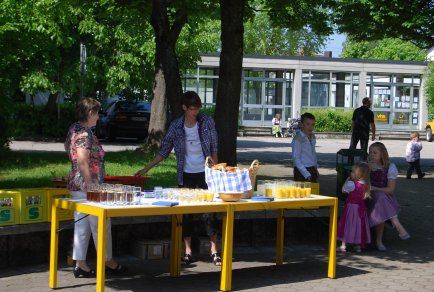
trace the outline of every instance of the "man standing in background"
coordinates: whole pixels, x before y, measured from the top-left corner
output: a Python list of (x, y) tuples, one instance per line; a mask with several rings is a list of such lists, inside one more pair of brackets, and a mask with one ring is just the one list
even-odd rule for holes
[(361, 149), (367, 152), (368, 145), (369, 139), (369, 131), (371, 130), (372, 137), (372, 141), (376, 140), (375, 139), (375, 134), (376, 128), (374, 122), (374, 114), (370, 108), (372, 104), (370, 97), (365, 97), (362, 101), (362, 106), (354, 110), (352, 120), (352, 135), (350, 145), (350, 149), (355, 149), (359, 141)]

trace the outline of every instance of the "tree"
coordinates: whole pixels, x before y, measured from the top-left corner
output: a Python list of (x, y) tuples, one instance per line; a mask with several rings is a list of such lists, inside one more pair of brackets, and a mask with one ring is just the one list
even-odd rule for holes
[(0, 35), (2, 46), (1, 54), (3, 60), (8, 60), (5, 64), (5, 78), (12, 80), (10, 91), (14, 95), (18, 88), (26, 92), (34, 93), (40, 90), (49, 90), (51, 94), (46, 109), (50, 113), (55, 107), (56, 94), (62, 86), (63, 82), (72, 74), (74, 70), (70, 70), (72, 62), (71, 51), (78, 33), (71, 24), (75, 16), (67, 2), (61, 2), (48, 4), (44, 1), (2, 1), (2, 10), (1, 15), (2, 31)]
[(425, 80), (425, 87), (424, 85), (425, 90), (425, 94), (427, 98), (428, 111), (431, 116), (434, 115), (434, 62), (431, 61), (428, 65), (425, 72), (424, 76)]
[(418, 48), (418, 47), (410, 42), (395, 38), (386, 38), (386, 39), (375, 41), (361, 41), (347, 40), (344, 44), (343, 51), (341, 55), (342, 58), (372, 59), (387, 60), (396, 60), (419, 61), (425, 61), (426, 57), (426, 50)]
[[(152, 0), (152, 6), (151, 23), (154, 29), (155, 35), (156, 51), (155, 56), (153, 92), (152, 111), (149, 129), (149, 136), (146, 143), (147, 150), (159, 147), (166, 127), (166, 122), (167, 102), (170, 106), (173, 117), (178, 117), (182, 114), (182, 110), (180, 102), (182, 95), (182, 87), (176, 45), (182, 30), (188, 21), (189, 17), (193, 18), (201, 16), (202, 20), (196, 19), (197, 23), (202, 23), (207, 15), (212, 15), (215, 6), (211, 3), (199, 1), (176, 1)], [(191, 56), (198, 56), (197, 48), (192, 50)], [(193, 21), (190, 28), (194, 28), (195, 25)], [(194, 42), (189, 47), (196, 46)]]
[(398, 38), (411, 42), (421, 48), (428, 49), (434, 45), (434, 2), (431, 0), (415, 0), (413, 1), (401, 0), (338, 0), (334, 12), (335, 18), (339, 31), (346, 33), (356, 41), (375, 40), (380, 40), (387, 37)]
[(187, 13), (184, 9), (180, 9), (175, 12), (171, 24), (169, 20), (167, 1), (153, 0), (152, 9), (151, 22), (155, 32), (156, 54), (154, 67), (155, 71), (153, 90), (152, 113), (150, 122), (149, 133), (147, 144), (151, 146), (158, 146), (163, 136), (166, 125), (165, 113), (167, 112), (167, 99), (171, 105), (173, 115), (177, 117), (181, 115), (181, 108), (175, 103), (179, 103), (182, 95), (182, 89), (176, 52), (176, 43), (183, 27), (187, 21)]
[(221, 14), (221, 38), (222, 50), (220, 56), (220, 62), (219, 79), (215, 114), (216, 128), (218, 135), (218, 153), (219, 161), (223, 161), (231, 165), (237, 165), (236, 149), (237, 133), (239, 110), (241, 86), (242, 61), (243, 57), (243, 32), (244, 0), (220, 0)]
[[(221, 27), (222, 51), (220, 55), (220, 68), (215, 117), (217, 131), (219, 135), (219, 160), (224, 161), (232, 165), (236, 165), (237, 161), (236, 150), (236, 142), (238, 123), (239, 107), (241, 88), (241, 80), (243, 49), (243, 34), (242, 19), (245, 13), (245, 1), (241, 0), (229, 1), (231, 0), (220, 0), (221, 16)], [(332, 31), (330, 19), (330, 8), (332, 8), (334, 1), (323, 1), (319, 0), (307, 1), (299, 1), (295, 2), (282, 0), (270, 0), (266, 1), (259, 1), (264, 10), (268, 13), (273, 25), (286, 28), (292, 30), (300, 30), (304, 28), (318, 35), (330, 35)]]
[(273, 25), (266, 11), (262, 10), (256, 10), (244, 23), (244, 54), (280, 55), (299, 55), (299, 48), (303, 48), (304, 55), (309, 56), (313, 56), (321, 49), (327, 38), (326, 36), (322, 36), (314, 33), (307, 28), (303, 28), (299, 30), (291, 30), (284, 27)]

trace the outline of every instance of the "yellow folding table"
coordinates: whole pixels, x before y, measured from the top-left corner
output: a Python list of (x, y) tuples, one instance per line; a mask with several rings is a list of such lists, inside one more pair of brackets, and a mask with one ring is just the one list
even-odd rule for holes
[[(50, 288), (57, 288), (58, 252), (58, 234), (59, 222), (58, 209), (66, 209), (76, 211), (92, 215), (98, 217), (98, 238), (106, 238), (106, 230), (107, 218), (114, 217), (148, 216), (165, 215), (172, 215), (171, 239), (170, 258), (170, 275), (176, 277), (180, 275), (181, 265), (182, 220), (182, 214), (222, 212), (224, 221), (227, 222), (225, 215), (227, 211), (228, 204), (215, 202), (210, 203), (172, 206), (173, 207), (163, 206), (146, 205), (130, 206), (113, 206), (91, 203), (85, 200), (69, 199), (54, 199), (52, 205), (51, 239), (50, 250), (50, 275), (49, 284)], [(96, 291), (104, 291), (105, 273), (105, 254), (106, 244), (105, 240), (98, 240), (97, 253), (97, 260)]]
[(337, 198), (317, 195), (313, 195), (308, 198), (299, 198), (283, 199), (276, 201), (269, 202), (253, 201), (243, 201), (231, 203), (228, 207), (227, 222), (222, 226), (224, 227), (223, 236), (224, 240), (223, 245), (224, 249), (222, 261), (221, 283), (220, 288), (221, 291), (230, 291), (232, 287), (232, 271), (233, 231), (234, 213), (241, 211), (271, 210), (275, 209), (277, 213), (276, 244), (276, 264), (280, 266), (283, 262), (284, 238), (284, 209), (291, 209), (329, 207), (330, 209), (329, 229), (328, 272), (328, 278), (335, 278), (336, 274), (336, 249), (337, 217), (338, 202)]
[[(220, 291), (230, 291), (232, 282), (232, 262), (233, 246), (234, 212), (239, 211), (246, 211), (276, 209), (277, 213), (276, 264), (282, 264), (283, 260), (284, 220), (284, 209), (330, 207), (329, 250), (328, 277), (335, 278), (336, 266), (336, 240), (337, 218), (337, 199), (332, 197), (316, 196), (311, 198), (290, 199), (270, 202), (239, 201), (231, 203), (217, 202), (198, 204), (180, 205), (171, 207), (147, 205), (131, 206), (110, 206), (92, 203), (82, 200), (64, 198), (53, 200), (52, 205), (51, 237), (50, 254), (50, 273), (49, 284), (50, 288), (57, 288), (58, 250), (59, 209), (64, 209), (76, 211), (92, 215), (98, 217), (98, 238), (106, 238), (106, 230), (107, 218), (116, 217), (171, 215), (172, 217), (170, 261), (170, 276), (175, 277), (180, 275), (181, 266), (182, 214), (223, 212), (222, 248), (223, 252)], [(106, 245), (105, 240), (98, 240), (97, 253), (97, 260), (96, 291), (104, 291), (105, 275), (105, 251)]]

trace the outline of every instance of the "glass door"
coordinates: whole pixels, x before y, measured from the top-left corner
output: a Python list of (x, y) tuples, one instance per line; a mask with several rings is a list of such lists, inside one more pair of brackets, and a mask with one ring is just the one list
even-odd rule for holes
[(271, 122), (276, 113), (280, 113), (283, 122), (285, 120), (284, 101), (284, 97), (286, 93), (285, 83), (283, 80), (279, 80), (267, 78), (245, 78), (243, 84), (242, 115), (242, 125), (247, 126), (255, 126), (259, 127), (266, 126), (271, 126)]
[(243, 84), (242, 117), (242, 124), (246, 126), (263, 126), (263, 114), (262, 97), (264, 94), (263, 82), (259, 80), (255, 79), (244, 80)]

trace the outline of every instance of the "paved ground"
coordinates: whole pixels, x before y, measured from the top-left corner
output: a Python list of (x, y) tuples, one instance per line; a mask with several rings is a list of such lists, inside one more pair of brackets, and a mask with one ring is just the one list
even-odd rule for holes
[[(400, 171), (396, 195), (403, 209), (399, 217), (412, 236), (408, 241), (401, 241), (394, 230), (386, 230), (385, 241), (388, 251), (382, 253), (371, 248), (361, 253), (338, 253), (336, 279), (327, 279), (327, 246), (314, 244), (310, 245), (286, 245), (285, 250), (285, 265), (277, 267), (274, 264), (274, 247), (246, 248), (235, 244), (232, 287), (234, 291), (419, 291), (434, 291), (434, 230), (433, 226), (434, 210), (433, 170), (434, 166), (434, 143), (423, 142), (422, 167), (428, 173), (427, 178), (407, 180), (404, 173), (406, 167), (404, 157), (406, 141), (383, 141), (389, 150), (392, 161), (398, 164)], [(142, 261), (132, 257), (120, 257), (121, 262), (128, 263), (130, 270), (126, 277), (108, 278), (106, 282), (106, 291), (217, 291), (219, 287), (220, 268), (214, 266), (206, 259), (202, 259), (189, 267), (183, 267), (181, 277), (171, 279), (168, 274), (169, 264), (167, 260)], [(263, 178), (277, 177), (290, 178), (292, 170), (289, 166), (289, 139), (241, 137), (238, 142), (239, 161), (246, 166), (254, 159), (262, 161), (258, 177)], [(48, 291), (48, 264), (9, 270), (0, 270), (0, 291)], [(318, 150), (321, 166), (321, 194), (333, 195), (336, 189), (336, 174), (335, 167), (337, 150), (348, 147), (348, 140), (318, 140)], [(95, 291), (94, 279), (74, 279), (70, 267), (62, 266), (58, 276), (59, 291)], [(112, 151), (124, 147), (134, 148), (136, 144), (128, 142), (115, 145), (104, 145), (105, 150)], [(15, 142), (11, 149), (23, 149), (22, 142)], [(44, 148), (55, 149), (61, 144), (46, 144)], [(41, 145), (37, 143), (30, 146), (35, 150), (45, 150), (37, 148)]]

